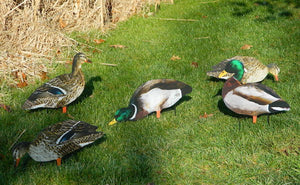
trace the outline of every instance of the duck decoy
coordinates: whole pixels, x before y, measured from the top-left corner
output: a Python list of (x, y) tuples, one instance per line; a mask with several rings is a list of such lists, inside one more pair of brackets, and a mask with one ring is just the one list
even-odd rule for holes
[(58, 108), (62, 107), (64, 114), (67, 111), (66, 106), (72, 102), (81, 95), (84, 89), (85, 83), (84, 76), (81, 70), (81, 64), (84, 62), (91, 63), (83, 53), (78, 53), (73, 57), (72, 72), (68, 74), (63, 74), (56, 77), (45, 83), (34, 91), (30, 96), (25, 102), (22, 107), (24, 110), (28, 110), (40, 108)]
[(130, 100), (129, 104), (127, 108), (122, 108), (116, 111), (115, 115), (115, 119), (113, 119), (108, 125), (112, 125), (119, 122), (130, 120), (138, 120), (144, 117), (153, 112), (156, 112), (156, 117), (159, 118), (161, 110), (171, 107), (185, 95), (192, 92), (192, 87), (182, 82), (176, 80), (170, 79), (155, 79), (146, 82), (136, 89)]
[(83, 147), (92, 143), (103, 136), (105, 133), (96, 131), (97, 127), (89, 124), (82, 121), (71, 120), (67, 120), (62, 122), (57, 123), (48, 127), (39, 133), (39, 134), (35, 140), (31, 142), (21, 142), (15, 145), (12, 150), (14, 160), (16, 168), (19, 164), (21, 157), (28, 153), (30, 157), (36, 161), (41, 162), (45, 162), (55, 160), (57, 161), (57, 165), (60, 166), (62, 157), (75, 151)]
[(221, 79), (225, 79), (226, 80), (230, 78), (235, 74), (231, 73), (227, 73), (225, 76), (219, 77), (219, 75), (225, 68), (228, 62), (232, 61), (233, 60), (238, 60), (242, 62), (244, 66), (244, 73), (243, 77), (241, 81), (243, 84), (250, 83), (258, 82), (262, 81), (270, 72), (274, 77), (276, 82), (277, 80), (278, 82), (278, 75), (280, 71), (279, 67), (275, 64), (273, 63), (266, 66), (260, 62), (260, 61), (253, 57), (245, 56), (235, 56), (235, 57), (228, 59), (227, 59), (212, 67), (213, 69), (212, 71), (208, 71), (207, 74), (209, 76)]
[(225, 83), (222, 89), (222, 94), (223, 100), (226, 106), (235, 113), (252, 116), (253, 118), (253, 123), (256, 123), (257, 117), (258, 115), (276, 113), (282, 111), (289, 111), (290, 107), (288, 103), (281, 99), (279, 95), (274, 91), (270, 88), (260, 83), (254, 83), (242, 84), (241, 81), (243, 77), (244, 73), (244, 66), (241, 61), (237, 60), (232, 60), (226, 64), (224, 71), (221, 72), (219, 76), (220, 78), (228, 73), (232, 73), (235, 75), (228, 79)]

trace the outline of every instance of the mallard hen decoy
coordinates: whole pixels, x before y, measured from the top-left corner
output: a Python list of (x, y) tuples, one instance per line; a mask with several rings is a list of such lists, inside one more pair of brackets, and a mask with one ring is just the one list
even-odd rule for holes
[(172, 106), (184, 96), (192, 91), (192, 87), (182, 82), (176, 80), (170, 79), (157, 79), (151, 80), (143, 84), (135, 91), (130, 100), (128, 108), (122, 108), (116, 111), (115, 115), (115, 119), (108, 124), (112, 125), (118, 122), (130, 120), (137, 120), (143, 118), (149, 114), (155, 111), (157, 117), (159, 119), (161, 110)]
[(86, 57), (83, 53), (77, 53), (74, 57), (72, 67), (72, 72), (68, 74), (64, 74), (56, 77), (52, 79), (35, 90), (25, 102), (22, 108), (26, 110), (41, 108), (58, 108), (63, 107), (63, 113), (66, 113), (66, 106), (72, 102), (81, 95), (84, 89), (85, 83), (84, 76), (81, 70), (81, 66), (82, 62), (92, 63)]
[(96, 132), (97, 127), (84, 122), (83, 121), (67, 120), (50, 126), (42, 131), (33, 142), (22, 142), (15, 145), (12, 150), (13, 152), (13, 157), (15, 161), (15, 166), (18, 166), (21, 157), (28, 153), (33, 160), (40, 162), (45, 162), (49, 161), (56, 160), (58, 166), (61, 165), (61, 158), (64, 156), (92, 143), (103, 136), (103, 132)]
[(231, 61), (232, 60), (238, 60), (242, 62), (244, 66), (245, 69), (243, 77), (241, 81), (243, 84), (250, 83), (258, 82), (262, 81), (270, 72), (274, 77), (276, 82), (277, 80), (278, 82), (278, 75), (280, 71), (279, 67), (275, 64), (270, 64), (266, 66), (260, 62), (260, 61), (253, 57), (243, 56), (235, 56), (235, 57), (228, 59), (227, 59), (212, 67), (213, 69), (212, 71), (208, 71), (207, 74), (209, 76), (222, 79), (228, 79), (230, 78), (235, 74), (229, 73), (221, 77), (218, 77), (220, 73), (224, 70), (227, 63)]
[(267, 114), (274, 113), (282, 111), (289, 111), (290, 107), (288, 103), (283, 100), (270, 88), (260, 83), (256, 83), (240, 84), (244, 74), (244, 67), (242, 63), (238, 60), (232, 60), (226, 64), (225, 69), (219, 76), (219, 78), (228, 73), (232, 73), (235, 75), (226, 81), (222, 90), (222, 94), (223, 100), (226, 106), (235, 113), (252, 116), (253, 118), (253, 123), (256, 123), (257, 116), (263, 114)]

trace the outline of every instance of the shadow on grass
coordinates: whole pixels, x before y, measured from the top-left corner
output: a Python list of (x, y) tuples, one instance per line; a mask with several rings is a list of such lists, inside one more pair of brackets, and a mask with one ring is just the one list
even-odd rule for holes
[[(162, 110), (161, 112), (174, 111), (175, 116), (176, 114), (176, 107), (180, 105), (181, 104), (186, 101), (189, 101), (193, 98), (189, 96), (183, 96), (181, 99), (172, 106), (168, 108)], [(150, 114), (155, 114), (155, 112), (154, 112)]]
[(294, 16), (292, 10), (291, 12), (290, 7), (299, 8), (300, 6), (300, 1), (294, 0), (286, 0), (282, 2), (277, 1), (263, 0), (258, 0), (260, 1), (255, 1), (241, 2), (237, 1), (229, 3), (232, 5), (233, 9), (232, 15), (236, 17), (240, 17), (248, 15), (256, 11), (264, 12), (264, 16), (256, 16), (256, 21), (264, 22), (269, 21), (271, 21), (281, 17), (282, 18), (289, 18)]
[[(135, 129), (135, 124), (140, 124), (138, 119), (138, 121), (129, 122), (129, 121), (124, 124), (128, 124), (127, 128), (128, 132), (126, 138), (125, 137), (122, 145), (126, 145), (125, 156), (127, 156), (123, 159), (123, 163), (127, 164), (129, 166), (125, 169), (124, 166), (121, 166), (122, 170), (122, 174), (126, 174), (122, 177), (124, 178), (135, 184), (153, 184), (153, 174), (160, 173), (159, 171), (154, 171), (156, 164), (151, 162), (156, 159), (156, 150), (150, 147), (149, 145), (155, 148), (158, 146), (148, 143), (152, 143), (152, 139), (158, 137), (155, 133), (155, 128), (149, 132), (149, 128), (145, 127), (140, 127), (139, 129)], [(183, 96), (178, 102), (171, 107), (166, 109), (162, 109), (162, 115), (163, 117), (163, 112), (175, 110), (173, 111), (175, 112), (177, 106), (183, 103), (192, 99), (190, 96)], [(148, 117), (149, 115), (154, 116), (155, 112), (154, 111), (142, 120), (152, 119)], [(137, 140), (138, 141), (145, 144), (145, 146), (142, 144), (137, 144)]]
[(209, 79), (208, 80), (212, 82), (225, 82), (226, 80), (225, 79), (221, 79), (213, 77), (209, 77)]
[(276, 83), (275, 78), (273, 75), (269, 74), (268, 74), (264, 80), (269, 79), (267, 80), (271, 80)]
[(242, 2), (233, 2), (230, 4), (234, 7), (232, 15), (238, 17), (244, 16), (248, 14), (249, 14), (254, 11), (253, 8), (249, 7), (246, 3)]
[(94, 84), (92, 83), (100, 81), (101, 82), (102, 80), (100, 76), (96, 76), (91, 78), (90, 78), (88, 82), (86, 84), (84, 90), (80, 96), (72, 103), (76, 104), (79, 103), (83, 101), (87, 98), (93, 94), (94, 88)]

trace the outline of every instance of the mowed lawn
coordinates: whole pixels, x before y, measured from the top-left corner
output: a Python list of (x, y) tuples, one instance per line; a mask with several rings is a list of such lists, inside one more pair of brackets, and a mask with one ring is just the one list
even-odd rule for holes
[[(106, 137), (91, 145), (63, 159), (60, 167), (56, 166), (56, 162), (39, 163), (34, 161), (27, 155), (23, 157), (18, 168), (13, 168), (13, 160), (9, 149), (22, 131), (27, 129), (18, 141), (31, 141), (44, 128), (52, 124), (68, 119), (67, 115), (61, 113), (61, 109), (44, 109), (26, 112), (20, 108), (25, 100), (42, 82), (19, 89), (11, 90), (8, 102), (13, 107), (13, 112), (0, 111), (0, 184), (123, 184), (150, 184), (272, 184), (299, 184), (300, 168), (300, 139), (299, 135), (300, 111), (300, 52), (300, 3), (295, 0), (262, 1), (258, 0), (177, 0), (174, 5), (162, 4), (160, 10), (155, 15), (145, 16), (138, 14), (125, 22), (119, 23), (116, 29), (104, 34), (92, 29), (89, 33), (71, 33), (71, 37), (84, 44), (77, 50), (86, 53), (93, 62), (82, 66), (86, 82), (85, 90), (79, 99), (68, 106), (68, 112), (77, 120), (81, 120), (97, 126), (106, 133)], [(262, 83), (276, 91), (292, 107), (289, 112), (271, 115), (269, 125), (266, 115), (259, 116), (256, 124), (252, 123), (251, 117), (241, 116), (233, 113), (226, 108), (220, 95), (224, 82), (206, 76), (206, 71), (210, 70), (212, 66), (225, 59), (237, 55), (256, 57), (264, 64), (275, 63), (280, 67), (279, 82), (275, 82), (273, 76), (268, 76)], [(163, 111), (160, 120), (153, 114), (139, 121), (118, 123), (112, 126), (108, 125), (117, 109), (127, 106), (131, 96), (137, 87), (149, 79), (170, 78), (185, 82), (193, 87), (193, 91), (185, 97), (176, 105), (176, 115), (174, 109)], [(71, 71), (71, 65), (59, 65), (56, 70), (48, 74), (51, 78)], [(104, 43), (96, 44), (93, 39), (105, 39)], [(117, 67), (106, 66), (99, 63), (117, 64)], [(252, 45), (250, 49), (244, 50), (240, 48), (245, 45)], [(103, 52), (96, 52), (85, 45), (94, 47)], [(124, 48), (114, 48), (110, 45), (120, 45)], [(66, 56), (70, 60), (73, 56), (74, 52)], [(205, 113), (210, 116), (203, 119)], [(174, 55), (177, 60), (171, 60)]]

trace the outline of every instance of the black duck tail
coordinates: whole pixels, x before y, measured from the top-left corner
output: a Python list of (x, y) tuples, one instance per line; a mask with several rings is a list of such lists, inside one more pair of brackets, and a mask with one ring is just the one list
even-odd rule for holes
[(273, 113), (284, 111), (289, 111), (290, 109), (290, 107), (288, 103), (282, 100), (277, 100), (279, 101), (276, 101), (270, 104), (269, 106), (269, 110), (272, 114)]
[(192, 87), (188, 85), (185, 85), (185, 86), (181, 88), (181, 90), (182, 96), (183, 96), (192, 92)]

